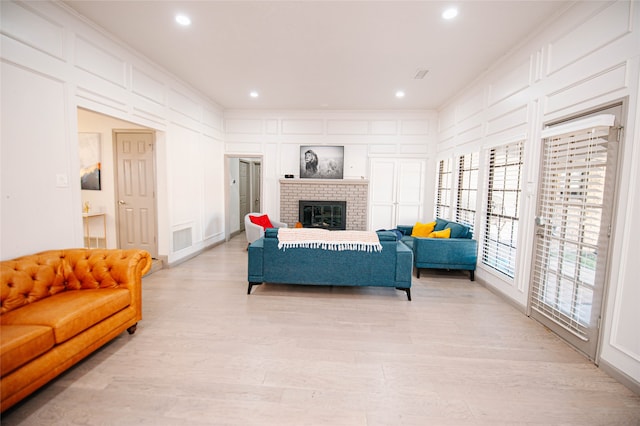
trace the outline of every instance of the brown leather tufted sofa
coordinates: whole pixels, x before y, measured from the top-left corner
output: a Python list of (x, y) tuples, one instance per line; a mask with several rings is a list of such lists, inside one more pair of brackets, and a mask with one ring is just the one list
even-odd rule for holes
[(133, 334), (141, 316), (141, 278), (151, 267), (151, 258), (148, 252), (141, 250), (91, 249), (69, 249), (49, 251), (0, 262), (0, 411), (6, 410), (124, 331)]

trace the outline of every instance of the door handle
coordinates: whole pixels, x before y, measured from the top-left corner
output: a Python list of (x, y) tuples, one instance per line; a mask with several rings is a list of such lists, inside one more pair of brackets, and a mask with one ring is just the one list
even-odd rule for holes
[(125, 205), (126, 203), (125, 201), (121, 200), (120, 200), (117, 202), (121, 205)]

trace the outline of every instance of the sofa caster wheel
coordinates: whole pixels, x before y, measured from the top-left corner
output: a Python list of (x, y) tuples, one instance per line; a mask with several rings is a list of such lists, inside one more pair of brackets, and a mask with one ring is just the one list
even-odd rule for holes
[(137, 323), (127, 328), (127, 332), (131, 335), (133, 335), (137, 329)]

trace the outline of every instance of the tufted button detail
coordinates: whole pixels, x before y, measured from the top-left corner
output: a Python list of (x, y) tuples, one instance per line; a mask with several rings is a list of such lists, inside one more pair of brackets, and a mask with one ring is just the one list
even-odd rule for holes
[(13, 288), (14, 286), (15, 285), (11, 282), (8, 282), (7, 285), (9, 288)]

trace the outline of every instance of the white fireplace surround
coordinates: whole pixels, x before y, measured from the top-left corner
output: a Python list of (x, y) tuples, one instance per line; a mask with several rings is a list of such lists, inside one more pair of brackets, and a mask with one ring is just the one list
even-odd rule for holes
[(280, 221), (287, 223), (289, 227), (295, 226), (299, 219), (299, 200), (331, 201), (346, 201), (346, 230), (367, 230), (367, 219), (368, 203), (369, 181), (364, 179), (354, 180), (345, 179), (341, 180), (325, 179), (280, 179)]

